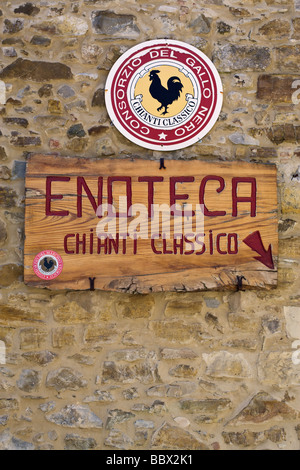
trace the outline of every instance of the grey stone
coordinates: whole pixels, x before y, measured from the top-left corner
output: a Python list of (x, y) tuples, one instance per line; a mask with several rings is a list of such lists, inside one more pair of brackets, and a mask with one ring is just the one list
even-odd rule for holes
[(133, 413), (124, 411), (122, 410), (117, 409), (113, 410), (109, 410), (108, 414), (108, 418), (106, 424), (106, 429), (112, 429), (116, 423), (122, 423), (129, 420), (130, 419), (134, 418), (135, 416)]
[(238, 132), (234, 133), (229, 136), (229, 140), (233, 143), (237, 145), (252, 145), (259, 146), (260, 144), (259, 140), (256, 139), (248, 135), (242, 134)]
[(74, 89), (67, 85), (64, 85), (58, 89), (58, 95), (66, 99), (67, 98), (69, 98), (75, 96), (75, 92)]
[(5, 426), (7, 424), (9, 417), (8, 415), (3, 415), (1, 416), (0, 417), (0, 425)]
[(218, 299), (214, 298), (204, 298), (206, 305), (209, 308), (218, 308), (220, 305), (220, 301)]
[(49, 412), (54, 410), (56, 407), (56, 403), (53, 401), (51, 401), (40, 405), (39, 408), (39, 409), (45, 413), (49, 413)]
[(141, 419), (137, 420), (134, 423), (135, 428), (142, 429), (153, 429), (154, 427), (154, 422), (152, 421), (148, 421)]
[(141, 348), (136, 348), (138, 349), (131, 349), (117, 350), (109, 352), (107, 358), (111, 361), (119, 361), (134, 362), (140, 359), (144, 359), (147, 357), (147, 353), (145, 349)]
[(47, 420), (58, 425), (67, 427), (85, 429), (91, 429), (95, 428), (99, 429), (103, 427), (103, 423), (101, 419), (95, 414), (91, 411), (89, 407), (85, 405), (76, 405), (72, 404), (64, 407), (60, 412), (45, 416)]
[(30, 443), (16, 438), (8, 431), (3, 431), (5, 432), (0, 433), (0, 450), (18, 450), (22, 451), (29, 450), (34, 450), (35, 446), (34, 445)]
[(207, 18), (202, 14), (203, 15), (201, 15), (189, 24), (189, 27), (193, 29), (196, 33), (201, 34), (206, 34), (210, 32), (211, 28), (211, 20)]
[(243, 71), (255, 71), (264, 70), (271, 64), (271, 58), (270, 49), (266, 47), (252, 46), (239, 46), (231, 44), (225, 44), (216, 48), (213, 55), (213, 60), (220, 72), (229, 72), (242, 70)]
[(4, 23), (3, 33), (14, 34), (21, 31), (24, 27), (24, 20), (20, 19), (15, 19), (11, 21), (11, 20), (6, 19), (5, 18)]
[(115, 401), (113, 397), (110, 392), (106, 391), (104, 391), (96, 390), (94, 396), (89, 396), (83, 399), (84, 403), (99, 402), (105, 402), (107, 403)]
[(30, 42), (33, 46), (34, 45), (45, 47), (48, 47), (51, 43), (51, 39), (48, 38), (43, 36), (39, 36), (35, 35), (36, 36), (33, 36)]
[(26, 170), (26, 162), (22, 161), (19, 161), (15, 160), (13, 164), (12, 175), (12, 179), (23, 179), (25, 178)]
[(39, 365), (44, 366), (45, 366), (52, 362), (57, 356), (57, 355), (51, 352), (46, 350), (47, 351), (34, 352), (30, 352), (22, 354), (22, 357), (31, 362), (33, 362)]
[(133, 442), (130, 437), (120, 431), (116, 429), (112, 429), (114, 430), (111, 430), (109, 436), (105, 439), (104, 444), (106, 446), (110, 447), (114, 447), (118, 449), (126, 450), (130, 449), (133, 445)]
[(85, 110), (87, 106), (85, 100), (76, 100), (76, 101), (69, 103), (65, 105), (65, 109), (68, 111), (70, 111), (74, 109), (81, 110)]
[(9, 57), (17, 57), (17, 53), (14, 47), (10, 46), (12, 47), (4, 47), (2, 48), (3, 54), (4, 56)]
[(84, 129), (82, 124), (75, 124), (68, 129), (67, 134), (68, 138), (71, 139), (75, 137), (85, 137), (86, 135), (86, 133)]
[(135, 22), (136, 18), (132, 15), (116, 14), (110, 11), (92, 11), (92, 23), (94, 30), (96, 33), (120, 38), (135, 39), (139, 36), (140, 32), (139, 28), (136, 26)]
[(40, 373), (38, 371), (32, 370), (24, 369), (21, 373), (19, 380), (17, 381), (17, 385), (19, 389), (23, 391), (28, 392), (36, 391), (40, 385), (41, 379)]
[(127, 389), (122, 392), (123, 396), (126, 400), (131, 400), (135, 398), (139, 398), (139, 395), (138, 391), (136, 387), (132, 387), (132, 388)]
[(47, 387), (54, 387), (57, 391), (68, 390), (77, 390), (86, 386), (88, 382), (82, 378), (82, 374), (70, 368), (61, 368), (51, 372), (47, 375), (46, 384)]

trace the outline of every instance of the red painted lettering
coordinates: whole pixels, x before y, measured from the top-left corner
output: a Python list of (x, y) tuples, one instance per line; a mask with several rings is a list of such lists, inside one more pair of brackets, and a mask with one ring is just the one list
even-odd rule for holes
[(51, 193), (52, 187), (52, 182), (68, 182), (70, 181), (70, 177), (48, 176), (46, 179), (46, 206), (45, 213), (46, 211), (46, 216), (59, 216), (63, 217), (69, 215), (69, 211), (52, 211), (51, 208), (51, 201), (54, 200), (59, 200), (63, 199), (63, 195), (54, 195)]
[(127, 209), (127, 214), (123, 214), (117, 213), (116, 216), (119, 217), (125, 217), (129, 215), (132, 204), (132, 188), (131, 177), (108, 177), (107, 182), (107, 188), (108, 204), (113, 207), (113, 183), (116, 182), (125, 182), (126, 184)]
[(64, 239), (64, 250), (66, 254), (73, 254), (75, 253), (74, 250), (70, 250), (68, 247), (68, 239), (70, 238), (74, 238), (75, 236), (75, 234), (67, 234)]
[(90, 189), (87, 184), (84, 177), (78, 177), (77, 180), (77, 216), (78, 218), (82, 217), (82, 189), (84, 188), (89, 200), (90, 201), (95, 212), (96, 214), (97, 212), (97, 208), (102, 204), (103, 184), (103, 178), (101, 177), (98, 178), (98, 205), (92, 194)]
[[(251, 217), (256, 217), (256, 213), (257, 191), (257, 187), (256, 178), (249, 177), (234, 177), (232, 180), (232, 217), (238, 217), (238, 211), (237, 204), (241, 202), (249, 202), (251, 205)], [(238, 189), (238, 185), (241, 183), (247, 183), (251, 184), (251, 195), (248, 197), (240, 197), (237, 195)]]
[(210, 176), (205, 176), (201, 182), (199, 193), (199, 198), (200, 204), (204, 206), (204, 215), (209, 217), (224, 216), (226, 215), (226, 211), (212, 211), (208, 210), (205, 204), (205, 193), (206, 185), (208, 181), (218, 181), (220, 184), (219, 188), (216, 191), (219, 193), (223, 191), (225, 187), (225, 182), (223, 178), (218, 176), (214, 176), (208, 175)]

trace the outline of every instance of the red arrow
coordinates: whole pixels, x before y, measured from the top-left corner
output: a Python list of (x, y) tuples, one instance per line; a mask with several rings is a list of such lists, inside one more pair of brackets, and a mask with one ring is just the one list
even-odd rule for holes
[(266, 266), (271, 269), (274, 269), (274, 265), (272, 253), (272, 248), (270, 244), (268, 250), (265, 250), (261, 237), (260, 233), (261, 232), (257, 231), (251, 234), (246, 238), (243, 241), (246, 245), (250, 247), (253, 251), (257, 252), (260, 256), (254, 257), (255, 259), (259, 261)]

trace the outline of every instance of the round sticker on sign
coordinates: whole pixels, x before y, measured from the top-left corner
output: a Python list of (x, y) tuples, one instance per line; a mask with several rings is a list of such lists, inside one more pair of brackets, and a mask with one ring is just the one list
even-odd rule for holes
[(130, 49), (119, 58), (112, 68), (108, 76), (105, 89), (105, 97), (107, 109), (111, 119), (116, 128), (131, 141), (145, 148), (162, 151), (169, 151), (181, 149), (197, 143), (211, 130), (218, 118), (221, 110), (223, 99), (223, 89), (219, 74), (212, 62), (200, 51), (194, 47), (182, 42), (171, 40), (157, 40), (143, 43)]
[(62, 271), (63, 267), (63, 263), (62, 259), (60, 255), (54, 251), (50, 250), (46, 250), (38, 254), (35, 258), (33, 262), (33, 268), (36, 275), (40, 278), (46, 280), (50, 280), (54, 279), (60, 275)]

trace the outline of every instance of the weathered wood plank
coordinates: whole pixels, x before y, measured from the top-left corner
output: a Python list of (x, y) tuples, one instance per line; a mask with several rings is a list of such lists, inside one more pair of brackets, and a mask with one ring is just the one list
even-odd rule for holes
[[(177, 291), (234, 288), (237, 283), (237, 276), (245, 276), (244, 285), (252, 287), (275, 287), (277, 282), (277, 260), (278, 252), (276, 167), (272, 165), (262, 165), (230, 162), (212, 163), (197, 161), (165, 160), (166, 170), (159, 170), (158, 161), (119, 159), (91, 159), (42, 155), (32, 155), (27, 163), (26, 193), (25, 282), (30, 285), (59, 289), (89, 289), (89, 277), (95, 277), (95, 288), (125, 292)], [(115, 250), (117, 243), (108, 242), (106, 255), (104, 246), (98, 247), (97, 225), (101, 219), (96, 216), (95, 208), (100, 202), (109, 202), (109, 190), (113, 196), (113, 202), (117, 208), (118, 196), (130, 195), (133, 204), (143, 204), (147, 208), (152, 197), (154, 204), (170, 204), (175, 198), (179, 204), (191, 203), (195, 211), (201, 193), (209, 215), (204, 217), (204, 234), (205, 252), (200, 253), (204, 246), (189, 237), (180, 244), (174, 245), (174, 234), (164, 242), (158, 239), (120, 240), (118, 244), (118, 254)], [(33, 262), (36, 255), (46, 250), (52, 250), (62, 256), (63, 266), (61, 274), (52, 280), (39, 278), (34, 271)], [(108, 180), (113, 177), (130, 178), (130, 193), (126, 192), (128, 180), (108, 184)], [(263, 262), (259, 258), (261, 253), (252, 250), (252, 245), (267, 253)], [(149, 177), (163, 178), (163, 181), (149, 183)], [(261, 235), (262, 249), (255, 235), (256, 231)], [(210, 216), (212, 211), (221, 211), (224, 215)], [(254, 192), (253, 180), (256, 186), (256, 197), (254, 202)], [(240, 178), (234, 189), (234, 178)], [(170, 178), (185, 178), (181, 182)], [(128, 223), (134, 221), (134, 217), (128, 217)], [(243, 242), (251, 235), (249, 244)], [(271, 259), (267, 252), (271, 246)], [(57, 181), (53, 177), (66, 178)], [(157, 236), (161, 228), (156, 226)], [(85, 254), (83, 242), (85, 236)]]

